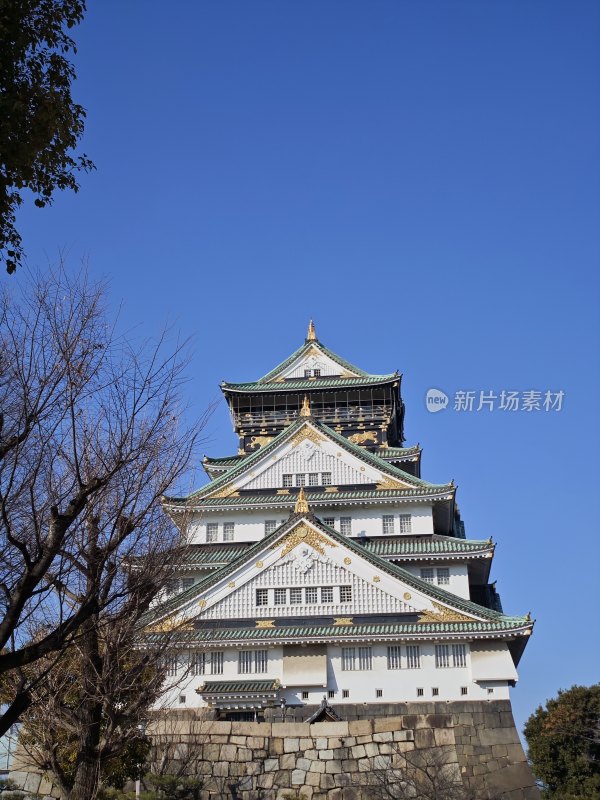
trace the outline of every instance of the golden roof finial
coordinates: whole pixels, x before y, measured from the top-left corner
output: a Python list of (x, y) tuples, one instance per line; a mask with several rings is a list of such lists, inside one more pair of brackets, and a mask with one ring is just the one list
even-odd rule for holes
[(308, 395), (305, 395), (299, 414), (302, 417), (310, 417), (311, 415), (310, 401), (309, 400)]
[(316, 333), (314, 323), (312, 319), (310, 319), (308, 327), (307, 340), (312, 341), (316, 340)]
[(294, 511), (296, 513), (300, 513), (305, 514), (309, 512), (309, 508), (304, 491), (304, 488), (301, 488), (297, 498)]

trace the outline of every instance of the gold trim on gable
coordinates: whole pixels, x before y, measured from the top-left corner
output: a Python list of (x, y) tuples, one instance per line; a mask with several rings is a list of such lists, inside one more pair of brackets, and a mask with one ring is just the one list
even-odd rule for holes
[(283, 547), (279, 557), (282, 558), (289, 554), (298, 544), (305, 543), (322, 555), (326, 554), (323, 546), (333, 547), (337, 547), (337, 544), (333, 542), (320, 532), (301, 523), (270, 548), (275, 549), (283, 545)]
[(468, 616), (446, 607), (434, 601), (432, 601), (435, 610), (427, 610), (419, 612), (418, 623), (453, 622), (470, 622), (477, 621), (472, 617)]
[(266, 629), (275, 628), (275, 619), (266, 619), (264, 620), (256, 620), (255, 628)]
[(322, 435), (312, 428), (305, 424), (292, 438), (290, 442), (294, 447), (307, 439), (315, 444), (319, 444), (326, 439)]

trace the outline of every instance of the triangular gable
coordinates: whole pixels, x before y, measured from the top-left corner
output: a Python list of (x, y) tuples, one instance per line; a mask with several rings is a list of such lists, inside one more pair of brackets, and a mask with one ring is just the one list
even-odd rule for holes
[[(380, 601), (385, 596), (398, 604), (404, 603), (404, 613), (417, 613), (421, 622), (483, 622), (503, 620), (504, 615), (477, 605), (421, 580), (405, 570), (369, 553), (356, 542), (344, 537), (310, 515), (295, 515), (274, 533), (252, 546), (236, 560), (192, 588), (150, 612), (150, 617), (173, 626), (195, 619), (208, 618), (215, 606), (228, 604), (235, 619), (251, 616), (243, 604), (244, 600), (242, 589), (248, 585), (255, 590), (268, 571), (279, 568), (279, 562), (287, 563), (305, 558), (317, 563), (328, 563), (341, 574), (354, 576), (357, 584), (366, 584), (376, 590)], [(345, 616), (319, 605), (317, 613), (322, 616), (329, 613), (333, 616)], [(268, 580), (275, 579), (272, 570)], [(305, 616), (315, 616), (314, 610)]]
[(304, 377), (304, 368), (309, 369), (319, 368), (319, 364), (303, 367), (304, 363), (314, 359), (324, 365), (322, 375), (339, 375), (343, 377), (368, 377), (369, 374), (343, 359), (331, 351), (316, 339), (306, 341), (301, 347), (259, 380), (260, 383), (276, 381), (291, 377)]
[(375, 484), (377, 489), (412, 489), (420, 487), (455, 490), (450, 484), (436, 485), (417, 478), (386, 462), (311, 417), (300, 418), (261, 449), (253, 453), (223, 475), (193, 494), (191, 498), (230, 496), (241, 490), (275, 488), (283, 486), (282, 474), (331, 472), (331, 485)]

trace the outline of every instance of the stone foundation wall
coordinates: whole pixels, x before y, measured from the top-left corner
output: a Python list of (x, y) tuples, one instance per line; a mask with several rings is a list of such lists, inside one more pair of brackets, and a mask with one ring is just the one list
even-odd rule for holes
[[(491, 702), (400, 704), (403, 710), (410, 713), (364, 716), (375, 708), (355, 707), (357, 716), (362, 709), (363, 717), (338, 722), (224, 722), (201, 719), (192, 715), (175, 715), (158, 721), (152, 731), (157, 747), (171, 763), (172, 770), (180, 767), (203, 778), (202, 800), (237, 797), (241, 800), (280, 800), (291, 798), (310, 800), (359, 800), (382, 797), (381, 784), (399, 780), (407, 761), (416, 768), (417, 781), (423, 769), (439, 775), (439, 800), (449, 797), (449, 786), (462, 782), (467, 800), (538, 800), (539, 794), (519, 740), (508, 701)], [(24, 773), (25, 766), (22, 762), (17, 773), (11, 773), (11, 778), (30, 790), (50, 794), (47, 782), (37, 789), (32, 785), (41, 778)]]

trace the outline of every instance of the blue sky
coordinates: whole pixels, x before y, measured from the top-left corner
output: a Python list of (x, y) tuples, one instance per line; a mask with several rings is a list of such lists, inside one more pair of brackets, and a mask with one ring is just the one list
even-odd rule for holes
[[(258, 378), (302, 343), (310, 316), (324, 344), (370, 372), (402, 371), (407, 440), (424, 446), (423, 476), (435, 482), (454, 478), (469, 538), (493, 538), (498, 543), (493, 572), (507, 613), (532, 612), (538, 623), (523, 659), (513, 701), (518, 724), (561, 687), (598, 681), (598, 440), (598, 271), (599, 263), (600, 5), (594, 2), (364, 2), (266, 2), (102, 2), (92, 6), (75, 34), (78, 44), (76, 97), (89, 111), (82, 149), (95, 161), (98, 171), (82, 177), (80, 194), (59, 196), (50, 210), (24, 209), (19, 218), (30, 265), (45, 265), (63, 250), (72, 266), (87, 258), (92, 274), (109, 277), (111, 306), (122, 305), (121, 320), (144, 334), (158, 333), (165, 321), (195, 341), (188, 388), (191, 413), (199, 413), (219, 395), (218, 382)], [(432, 386), (446, 391), (563, 390), (566, 398), (561, 412), (426, 412), (424, 394)], [(206, 453), (225, 456), (236, 448), (226, 408), (221, 403), (210, 421)]]

